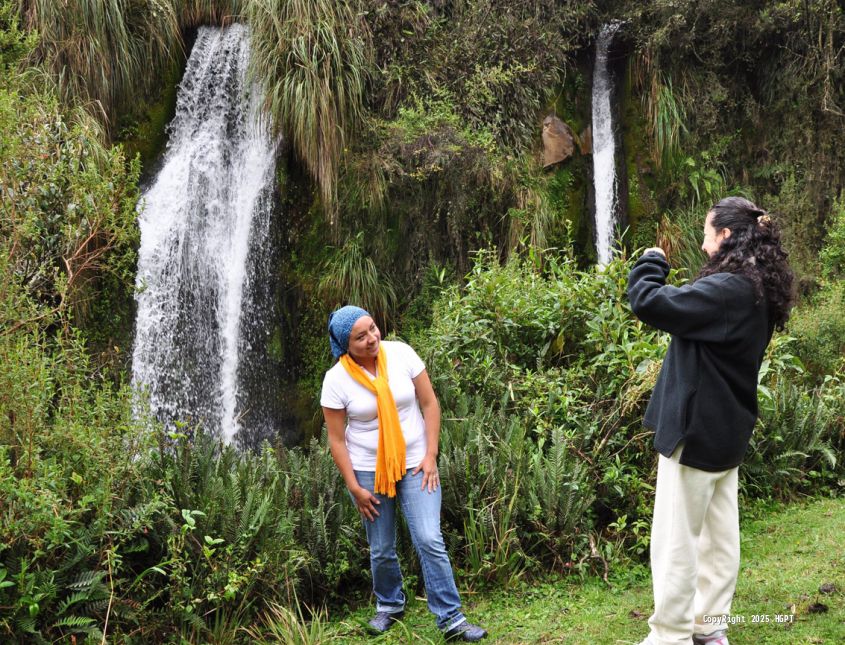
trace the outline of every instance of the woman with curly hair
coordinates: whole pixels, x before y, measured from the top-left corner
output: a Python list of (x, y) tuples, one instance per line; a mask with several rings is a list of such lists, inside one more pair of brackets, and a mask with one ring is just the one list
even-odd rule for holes
[(738, 468), (746, 452), (757, 415), (757, 377), (768, 344), (775, 329), (783, 329), (793, 302), (793, 276), (775, 224), (767, 214), (747, 199), (729, 196), (715, 204), (706, 214), (702, 249), (710, 258), (694, 281), (679, 288), (665, 284), (670, 267), (661, 248), (647, 249), (629, 274), (628, 294), (632, 310), (644, 323), (670, 333), (672, 338), (644, 418), (644, 425), (655, 431), (654, 444), (659, 456), (651, 545), (651, 562), (655, 608), (649, 620), (650, 634), (640, 645), (700, 644), (727, 645), (727, 624), (739, 569)]

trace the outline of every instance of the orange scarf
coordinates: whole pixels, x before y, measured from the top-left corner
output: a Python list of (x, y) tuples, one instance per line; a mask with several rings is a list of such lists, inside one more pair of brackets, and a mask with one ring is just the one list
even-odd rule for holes
[(406, 474), (406, 447), (395, 402), (388, 382), (385, 352), (380, 347), (377, 357), (377, 377), (372, 381), (362, 368), (347, 354), (342, 355), (339, 360), (351, 377), (376, 395), (379, 438), (376, 460), (375, 483), (375, 492), (393, 498), (396, 494), (396, 483)]

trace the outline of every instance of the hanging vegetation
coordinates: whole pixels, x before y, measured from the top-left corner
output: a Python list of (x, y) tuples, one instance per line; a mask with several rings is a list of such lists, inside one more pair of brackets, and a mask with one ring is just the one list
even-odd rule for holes
[(69, 2), (55, 2), (51, 0), (21, 0), (20, 5), (25, 27), (39, 34), (37, 46), (26, 61), (31, 65), (40, 65), (56, 83), (62, 101), (68, 105), (83, 105), (98, 116), (104, 123), (111, 123), (115, 112), (154, 85), (158, 79), (155, 72), (170, 62), (178, 50), (179, 30), (176, 13), (171, 2), (154, 0), (143, 2), (112, 2), (104, 0), (77, 0)]
[(286, 136), (318, 185), (324, 209), (334, 229), (337, 224), (337, 181), (341, 157), (350, 134), (358, 127), (363, 117), (364, 92), (371, 70), (369, 31), (362, 17), (358, 0), (253, 0), (246, 9), (253, 34), (253, 74), (265, 92), (268, 111), (275, 127)]
[(390, 314), (393, 310), (397, 300), (395, 292), (388, 278), (380, 274), (372, 259), (365, 255), (362, 243), (362, 232), (351, 238), (324, 263), (318, 290), (329, 310), (347, 304), (354, 304), (362, 307), (371, 312), (383, 330), (390, 321)]
[(62, 2), (51, 0), (17, 0), (25, 29), (38, 34), (37, 44), (25, 61), (25, 65), (41, 67), (56, 86), (62, 102), (67, 106), (82, 106), (106, 126), (106, 134), (113, 134), (117, 115), (153, 89), (158, 88), (164, 71), (183, 54), (182, 29), (203, 24), (226, 24), (239, 14), (241, 0), (70, 0)]

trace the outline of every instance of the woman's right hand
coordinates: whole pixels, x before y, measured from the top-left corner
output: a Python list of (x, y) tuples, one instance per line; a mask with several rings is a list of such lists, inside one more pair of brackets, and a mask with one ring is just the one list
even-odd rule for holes
[(370, 491), (360, 486), (356, 489), (350, 491), (355, 499), (356, 505), (359, 512), (371, 522), (375, 521), (375, 517), (380, 516), (375, 506), (381, 503)]

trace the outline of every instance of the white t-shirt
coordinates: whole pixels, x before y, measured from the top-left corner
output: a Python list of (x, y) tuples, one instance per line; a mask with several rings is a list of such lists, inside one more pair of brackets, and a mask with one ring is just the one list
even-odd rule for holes
[[(325, 373), (320, 402), (323, 407), (334, 409), (345, 409), (347, 416), (347, 426), (345, 432), (346, 444), (354, 470), (375, 472), (376, 468), (376, 458), (378, 443), (378, 424), (376, 395), (353, 379), (339, 361)], [(424, 422), (412, 379), (424, 371), (425, 364), (410, 346), (398, 341), (381, 341), (380, 351), (385, 352), (389, 385), (395, 401), (406, 447), (406, 467), (409, 471), (419, 465), (425, 455), (427, 444)], [(364, 370), (373, 380), (373, 375)]]

